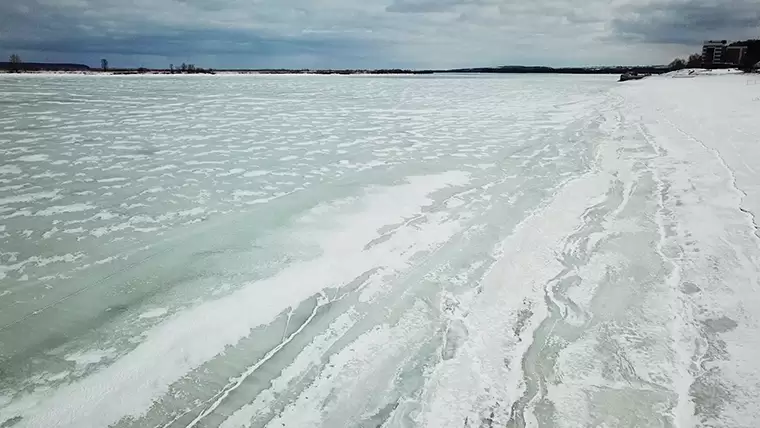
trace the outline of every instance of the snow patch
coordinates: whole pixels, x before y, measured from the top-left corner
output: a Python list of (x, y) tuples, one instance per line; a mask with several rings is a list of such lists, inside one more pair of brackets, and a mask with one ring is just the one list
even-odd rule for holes
[(21, 203), (27, 203), (35, 201), (42, 199), (52, 199), (57, 197), (59, 193), (58, 189), (53, 191), (38, 192), (5, 197), (6, 198), (0, 198), (0, 205), (12, 204)]
[(43, 162), (48, 160), (50, 156), (43, 154), (37, 154), (33, 155), (28, 155), (20, 157), (16, 159), (17, 161), (26, 162)]
[(2, 165), (4, 166), (0, 166), (0, 175), (7, 174), (20, 174), (23, 172), (22, 171), (18, 166), (14, 165)]
[(81, 212), (97, 208), (95, 206), (88, 204), (79, 203), (75, 204), (49, 207), (34, 214), (37, 216), (49, 216), (67, 213)]

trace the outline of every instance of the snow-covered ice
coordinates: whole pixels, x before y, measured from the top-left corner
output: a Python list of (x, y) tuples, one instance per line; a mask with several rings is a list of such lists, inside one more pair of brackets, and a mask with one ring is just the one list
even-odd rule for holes
[(759, 427), (760, 369), (760, 244), (755, 217), (760, 211), (760, 168), (753, 164), (760, 142), (760, 79), (738, 73), (699, 73), (660, 76), (622, 85), (605, 76), (456, 76), (396, 77), (254, 76), (144, 77), (40, 75), (0, 75), (0, 94), (8, 99), (0, 125), (0, 427), (8, 427), (522, 427)]

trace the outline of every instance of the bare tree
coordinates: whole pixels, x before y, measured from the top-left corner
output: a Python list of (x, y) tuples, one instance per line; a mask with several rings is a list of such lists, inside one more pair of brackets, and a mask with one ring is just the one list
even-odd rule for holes
[(687, 58), (686, 65), (689, 68), (698, 68), (702, 66), (702, 57), (701, 53), (695, 53), (691, 55)]
[(170, 73), (173, 74), (174, 74), (174, 65), (172, 64), (170, 64)]
[(16, 72), (20, 70), (22, 62), (20, 56), (16, 54), (11, 54), (9, 59), (11, 70), (11, 71)]
[(108, 60), (106, 59), (101, 59), (101, 67), (104, 72), (108, 71)]
[(188, 69), (188, 68), (187, 64), (183, 62), (180, 69), (182, 73), (186, 72)]
[(669, 69), (672, 70), (680, 70), (686, 68), (686, 60), (679, 58), (674, 59), (669, 65)]

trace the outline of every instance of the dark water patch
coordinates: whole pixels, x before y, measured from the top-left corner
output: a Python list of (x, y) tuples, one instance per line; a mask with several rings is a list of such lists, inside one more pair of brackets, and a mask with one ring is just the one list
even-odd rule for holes
[(461, 320), (454, 320), (448, 327), (446, 331), (444, 344), (442, 350), (442, 356), (443, 360), (449, 360), (455, 357), (458, 350), (466, 340), (469, 334), (467, 328)]
[[(222, 255), (224, 255), (235, 251), (232, 249), (209, 249), (211, 250), (206, 250), (194, 252), (191, 256), (196, 257), (201, 259)], [(252, 247), (255, 248), (257, 247)]]
[(681, 286), (681, 291), (686, 294), (693, 294), (701, 291), (701, 290), (697, 285), (692, 282), (684, 282)]
[(3, 422), (0, 426), (0, 428), (8, 428), (13, 426), (20, 422), (23, 418), (20, 416), (16, 416), (14, 417), (9, 419)]
[(105, 312), (111, 313), (105, 317), (109, 318), (125, 313), (129, 310), (130, 306), (126, 304), (119, 304), (112, 306), (105, 309)]
[(690, 395), (693, 397), (695, 406), (695, 413), (704, 423), (707, 419), (718, 418), (725, 408), (726, 403), (730, 402), (735, 397), (728, 386), (724, 385), (720, 379), (721, 375), (718, 368), (713, 368), (697, 378), (690, 388)]
[(375, 246), (383, 243), (389, 240), (393, 237), (394, 233), (395, 232), (389, 232), (379, 237), (374, 239), (365, 245), (363, 249), (365, 251), (369, 250)]
[(715, 334), (716, 333), (723, 333), (731, 331), (735, 329), (738, 325), (735, 321), (725, 316), (715, 319), (709, 319), (704, 321), (703, 324), (707, 332)]
[[(40, 340), (32, 347), (25, 351), (7, 355), (0, 359), (0, 389), (8, 388), (19, 392), (28, 386), (28, 378), (29, 374), (34, 372), (39, 361), (44, 359), (43, 352), (50, 351), (51, 354), (65, 345), (72, 338), (62, 333), (55, 332), (46, 336)], [(12, 349), (8, 341), (0, 339), (0, 348)], [(64, 367), (49, 366), (48, 371), (55, 371), (60, 368), (62, 371)]]
[(158, 153), (159, 149), (151, 148), (142, 148), (135, 151), (135, 154), (139, 155), (152, 156)]
[(345, 285), (338, 288), (327, 289), (325, 292), (331, 300), (337, 299), (340, 295), (353, 293), (361, 289), (372, 277), (374, 275), (383, 269), (379, 267), (376, 267), (364, 272)]
[(394, 402), (378, 410), (378, 412), (366, 420), (361, 422), (360, 427), (363, 428), (380, 428), (389, 420), (393, 413), (399, 405), (399, 402)]
[(319, 303), (317, 298), (314, 296), (302, 302), (298, 307), (292, 308), (291, 312), (288, 315), (285, 330), (284, 328), (283, 338), (289, 337), (295, 334), (302, 326), (306, 324)]

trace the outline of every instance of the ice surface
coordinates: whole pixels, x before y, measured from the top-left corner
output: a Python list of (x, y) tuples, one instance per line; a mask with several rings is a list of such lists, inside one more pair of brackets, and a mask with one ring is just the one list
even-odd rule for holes
[(146, 311), (139, 315), (139, 318), (154, 318), (163, 316), (169, 312), (166, 308), (156, 308)]
[(758, 153), (760, 85), (750, 77), (729, 73), (692, 73), (693, 78), (658, 77), (618, 86), (610, 77), (532, 76), (327, 77), (323, 76), (134, 76), (0, 75), (0, 95), (13, 98), (0, 120), (0, 423), (1, 427), (421, 427), (758, 426), (760, 308), (760, 244), (754, 215), (760, 211), (760, 181), (752, 161)]
[(21, 168), (15, 165), (9, 164), (8, 165), (4, 165), (0, 166), (0, 174), (21, 174), (22, 172)]

